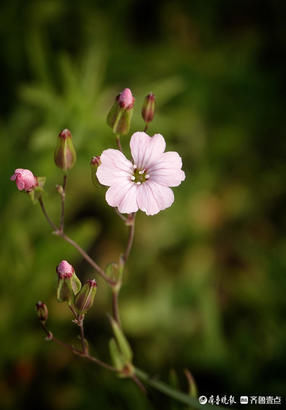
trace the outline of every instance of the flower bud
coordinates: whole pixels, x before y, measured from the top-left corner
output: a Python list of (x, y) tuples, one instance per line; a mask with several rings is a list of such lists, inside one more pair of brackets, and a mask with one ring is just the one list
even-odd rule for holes
[(101, 163), (100, 158), (100, 156), (93, 156), (90, 162), (91, 170), (91, 178), (93, 183), (95, 187), (99, 187), (100, 184), (99, 183), (97, 178), (96, 173), (98, 167)]
[(54, 155), (55, 164), (65, 172), (73, 167), (76, 161), (76, 154), (72, 141), (72, 137), (71, 132), (67, 129), (63, 129), (65, 130), (61, 131), (58, 137), (58, 141), (56, 149)]
[(48, 317), (48, 309), (46, 304), (40, 301), (36, 303), (36, 307), (37, 313), (39, 320), (45, 323), (47, 321)]
[(22, 169), (20, 168), (15, 170), (13, 175), (11, 176), (10, 180), (15, 181), (17, 186), (18, 190), (22, 191), (23, 190), (27, 192), (31, 192), (37, 185), (38, 184), (37, 179), (30, 170), (26, 169)]
[(155, 109), (155, 96), (153, 93), (149, 93), (145, 98), (142, 109), (142, 114), (143, 120), (147, 123), (151, 122), (153, 120)]
[(73, 266), (68, 263), (68, 262), (64, 260), (57, 266), (56, 270), (58, 274), (57, 300), (60, 302), (66, 301), (70, 303), (73, 301), (74, 295), (78, 294), (81, 288), (81, 283), (79, 279), (76, 275)]
[(96, 294), (97, 284), (95, 279), (91, 280), (88, 280), (82, 288), (80, 292), (76, 295), (74, 303), (74, 305), (79, 315), (83, 315), (92, 307), (94, 300), (94, 298)]
[(135, 101), (130, 89), (126, 88), (117, 96), (115, 101), (107, 117), (107, 124), (113, 129), (113, 133), (116, 134), (123, 135), (128, 133), (133, 112), (134, 101)]

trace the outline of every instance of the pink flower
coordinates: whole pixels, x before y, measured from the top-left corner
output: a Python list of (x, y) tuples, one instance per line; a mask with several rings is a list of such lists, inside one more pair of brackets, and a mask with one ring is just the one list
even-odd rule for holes
[(20, 191), (24, 190), (27, 192), (31, 191), (37, 184), (37, 180), (36, 178), (30, 170), (26, 169), (16, 169), (10, 179), (11, 180), (16, 182), (17, 187)]
[(122, 108), (132, 108), (134, 103), (134, 98), (130, 89), (128, 88), (126, 88), (118, 95), (117, 100), (119, 104)]
[(58, 274), (59, 278), (68, 278), (72, 277), (74, 272), (75, 272), (73, 266), (66, 261), (67, 260), (62, 260), (58, 266), (56, 267), (56, 271)]
[(157, 214), (158, 212), (171, 206), (174, 200), (174, 196), (173, 191), (168, 187), (174, 187), (179, 185), (185, 178), (185, 173), (181, 170), (182, 164), (181, 157), (175, 152), (164, 152), (166, 145), (163, 135), (157, 134), (150, 138), (145, 132), (137, 132), (132, 135), (130, 142), (131, 153), (133, 158), (134, 164), (126, 158), (123, 153), (118, 150), (110, 149), (105, 150), (100, 157), (101, 165), (98, 167), (96, 175), (100, 183), (110, 187), (106, 193), (106, 199), (109, 205), (113, 207), (117, 207), (121, 213), (130, 213), (135, 212), (139, 209), (149, 215)]

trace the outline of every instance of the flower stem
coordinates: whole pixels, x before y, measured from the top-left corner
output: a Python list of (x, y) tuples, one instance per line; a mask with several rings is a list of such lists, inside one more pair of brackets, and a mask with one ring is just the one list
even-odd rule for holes
[(149, 124), (147, 122), (145, 123), (144, 132), (147, 132)]
[(60, 226), (59, 230), (63, 232), (64, 230), (64, 224), (65, 206), (65, 194), (67, 179), (67, 175), (65, 174), (63, 178), (62, 192), (61, 195), (61, 213)]
[(112, 290), (112, 305), (113, 317), (120, 327), (121, 323), (120, 321), (119, 306), (119, 293), (120, 289), (115, 287)]
[(127, 245), (126, 249), (123, 256), (124, 264), (127, 262), (134, 240), (135, 226), (135, 221), (136, 213), (133, 213), (130, 219), (129, 234)]
[[(142, 369), (135, 368), (135, 375), (141, 380), (148, 384), (162, 393), (176, 400), (189, 406), (194, 409), (202, 409), (202, 405), (198, 401), (198, 400), (186, 394), (181, 392), (162, 382), (156, 379), (152, 378), (146, 373), (141, 370)], [(205, 405), (204, 408), (209, 410), (214, 407)], [(227, 409), (218, 406), (214, 406), (220, 410), (224, 410)]]
[(95, 270), (110, 286), (113, 286), (117, 283), (111, 279), (106, 275), (104, 271), (86, 252), (72, 239), (68, 236), (55, 225), (48, 215), (46, 210), (44, 204), (42, 197), (40, 197), (39, 200), (40, 205), (43, 213), (50, 226), (51, 226), (54, 231), (55, 234), (61, 237), (67, 242), (71, 244)]
[(118, 149), (122, 152), (123, 152), (120, 139), (120, 135), (118, 133), (116, 136), (116, 143), (118, 147)]
[(87, 345), (85, 339), (84, 328), (84, 324), (83, 322), (84, 318), (82, 318), (78, 320), (78, 325), (80, 329), (80, 335), (81, 339), (82, 349), (83, 354), (87, 354), (88, 356), (88, 350)]
[(97, 364), (98, 365), (108, 370), (112, 371), (117, 372), (117, 369), (107, 363), (106, 363), (95, 357), (90, 355), (88, 352), (82, 352), (71, 345), (66, 343), (55, 337), (54, 336), (52, 332), (46, 327), (45, 323), (41, 321), (40, 324), (41, 322), (42, 329), (43, 329), (47, 336), (48, 340), (53, 341), (57, 344), (62, 346), (66, 348), (72, 352), (73, 354), (86, 359)]

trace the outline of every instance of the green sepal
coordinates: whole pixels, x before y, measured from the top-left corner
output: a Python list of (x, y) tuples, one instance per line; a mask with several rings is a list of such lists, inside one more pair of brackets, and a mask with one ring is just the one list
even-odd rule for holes
[(125, 364), (122, 355), (119, 350), (116, 342), (114, 338), (111, 338), (109, 342), (109, 346), (110, 356), (113, 364), (115, 368), (119, 371), (121, 371), (124, 367)]
[(37, 185), (35, 186), (33, 190), (32, 190), (28, 193), (33, 203), (33, 204), (37, 204), (39, 198), (40, 198), (44, 191), (44, 186), (46, 181), (46, 177), (37, 177)]
[(124, 135), (128, 133), (129, 132), (133, 111), (133, 107), (129, 108), (125, 108), (121, 107), (120, 106), (116, 100), (107, 116), (107, 123), (112, 129), (114, 134), (118, 135)]
[(72, 303), (74, 296), (71, 281), (70, 279), (60, 279), (58, 280), (57, 293), (57, 298), (58, 302), (65, 302)]
[(96, 287), (90, 286), (90, 281), (86, 282), (80, 291), (76, 296), (74, 300), (74, 306), (76, 310), (79, 315), (83, 315), (87, 313), (88, 310), (92, 307), (96, 293)]
[(125, 336), (117, 322), (112, 318), (110, 316), (110, 320), (113, 331), (119, 348), (121, 352), (125, 362), (128, 363), (132, 362), (132, 360), (133, 354), (130, 346)]
[(116, 281), (118, 279), (119, 271), (119, 265), (117, 263), (113, 262), (109, 264), (108, 264), (106, 268), (105, 267), (105, 272), (107, 276), (111, 279)]

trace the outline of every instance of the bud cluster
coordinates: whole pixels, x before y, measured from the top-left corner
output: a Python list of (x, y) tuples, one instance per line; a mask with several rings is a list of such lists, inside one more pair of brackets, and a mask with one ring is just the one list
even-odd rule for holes
[(68, 302), (70, 306), (72, 306), (78, 314), (80, 316), (86, 314), (88, 310), (93, 306), (94, 299), (96, 292), (97, 284), (95, 279), (89, 280), (82, 286), (80, 281), (75, 272), (74, 267), (70, 263), (65, 260), (62, 260), (56, 269), (58, 276), (57, 299), (60, 302)]

